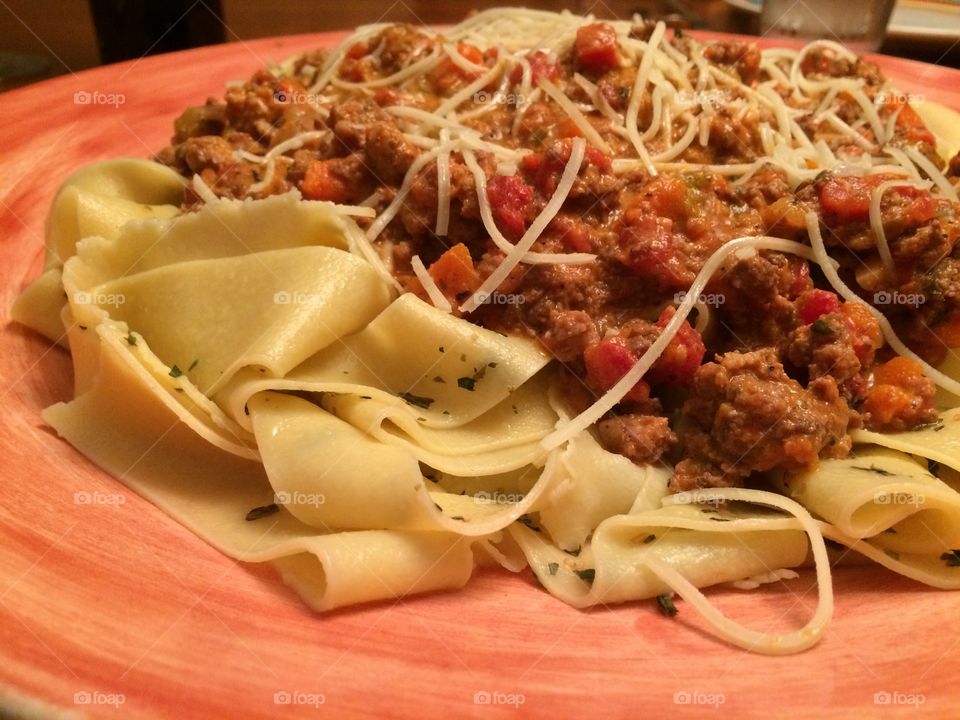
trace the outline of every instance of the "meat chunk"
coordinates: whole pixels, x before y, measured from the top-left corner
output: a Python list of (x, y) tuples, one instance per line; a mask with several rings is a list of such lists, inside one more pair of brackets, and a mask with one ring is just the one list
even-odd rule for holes
[(396, 125), (391, 122), (381, 121), (367, 126), (365, 136), (365, 151), (367, 163), (371, 171), (385, 184), (399, 184), (418, 154), (417, 148), (407, 141)]
[[(682, 483), (708, 487), (719, 476), (725, 485), (752, 473), (777, 469), (798, 470), (815, 466), (820, 455), (843, 456), (849, 450), (850, 440), (846, 432), (850, 412), (831, 377), (814, 379), (806, 389), (787, 375), (772, 348), (747, 353), (731, 352), (701, 367), (695, 376), (690, 395), (684, 405), (683, 414), (690, 426), (684, 436), (686, 457), (691, 461), (674, 481), (674, 490)], [(700, 471), (690, 473), (693, 463), (699, 464)]]
[(623, 455), (637, 464), (647, 464), (657, 462), (664, 453), (673, 448), (677, 442), (677, 438), (669, 426), (667, 418), (650, 415), (631, 413), (600, 420), (597, 427), (601, 442), (607, 450)]
[(550, 316), (550, 324), (541, 337), (541, 343), (561, 362), (570, 362), (580, 360), (586, 348), (597, 343), (599, 339), (596, 327), (592, 319), (586, 312), (574, 310), (568, 311), (554, 311)]

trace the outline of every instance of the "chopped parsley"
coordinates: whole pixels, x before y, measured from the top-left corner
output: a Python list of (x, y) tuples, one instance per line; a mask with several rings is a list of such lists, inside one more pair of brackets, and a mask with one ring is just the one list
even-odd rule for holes
[(489, 362), (487, 365), (488, 368), (494, 369), (498, 366), (497, 362)]
[(188, 372), (193, 370), (197, 365), (199, 363), (199, 359), (195, 359), (192, 363), (188, 368)]
[(555, 576), (559, 568), (559, 563), (554, 562), (550, 562), (547, 566), (548, 571), (551, 576)]
[(182, 371), (175, 363), (171, 368), (168, 375), (174, 378), (178, 378), (184, 375)]
[(245, 517), (245, 521), (254, 521), (273, 514), (279, 511), (279, 506), (275, 503), (270, 503), (272, 504), (256, 507), (254, 508), (247, 513)]
[(668, 617), (673, 617), (678, 614), (678, 610), (675, 605), (671, 596), (666, 594), (656, 596), (656, 601), (659, 609), (662, 614)]
[(462, 377), (457, 380), (458, 387), (470, 391), (475, 391), (476, 383), (475, 378), (471, 377)]
[(936, 421), (929, 423), (925, 423), (917, 426), (912, 429), (913, 432), (917, 432), (927, 430), (931, 430), (935, 432), (938, 432), (944, 429), (944, 422), (942, 418), (938, 418)]
[(596, 571), (593, 567), (581, 570), (575, 570), (574, 573), (582, 580), (588, 584), (592, 584), (595, 579)]
[(407, 392), (399, 394), (402, 399), (409, 404), (425, 409), (429, 409), (430, 405), (434, 402), (433, 398), (422, 396), (420, 396)]
[(832, 331), (828, 322), (822, 319), (818, 319), (811, 324), (811, 330), (816, 333), (821, 334), (830, 334)]
[(134, 346), (137, 344), (137, 339), (133, 332), (129, 332), (126, 339), (129, 345)]
[(656, 540), (656, 536), (655, 534), (651, 534), (646, 536), (643, 540), (643, 544), (649, 544), (655, 541)]
[(541, 530), (529, 515), (522, 515), (516, 520), (530, 529), (536, 532), (541, 532)]
[(438, 375), (433, 378), (433, 382), (443, 384), (445, 384), (445, 380), (440, 376)]
[(892, 477), (896, 475), (896, 473), (880, 468), (873, 464), (868, 467), (860, 466), (851, 466), (852, 469), (860, 470), (866, 472), (871, 472), (884, 477)]
[(79, 329), (83, 331), (87, 330), (88, 328), (88, 326), (84, 325), (80, 324), (82, 325), (78, 325)]
[(960, 550), (955, 549), (944, 553), (939, 558), (944, 561), (947, 567), (960, 567)]

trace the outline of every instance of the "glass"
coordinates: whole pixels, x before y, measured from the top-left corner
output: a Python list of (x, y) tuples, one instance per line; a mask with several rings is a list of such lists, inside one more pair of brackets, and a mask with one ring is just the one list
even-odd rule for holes
[(882, 43), (895, 0), (764, 0), (760, 20), (761, 35), (773, 38), (795, 38), (807, 41), (814, 39), (825, 39), (838, 41), (858, 53), (877, 50)]

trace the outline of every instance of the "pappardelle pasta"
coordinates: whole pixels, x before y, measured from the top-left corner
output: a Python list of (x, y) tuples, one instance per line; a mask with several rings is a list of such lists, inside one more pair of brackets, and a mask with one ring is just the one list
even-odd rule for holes
[[(943, 160), (958, 138), (937, 137), (873, 66), (830, 41), (788, 51), (732, 41), (703, 43), (653, 22), (604, 22), (563, 14), (498, 8), (441, 31), (394, 25), (363, 26), (335, 48), (290, 59), (178, 118), (172, 143), (153, 160), (117, 159), (93, 164), (73, 174), (55, 197), (48, 226), (46, 269), (14, 306), (14, 318), (70, 349), (76, 397), (46, 409), (42, 416), (67, 442), (224, 553), (247, 562), (271, 562), (311, 608), (322, 610), (466, 585), (478, 563), (533, 573), (547, 591), (576, 608), (655, 598), (668, 614), (678, 594), (720, 638), (752, 651), (784, 655), (816, 644), (834, 608), (828, 543), (936, 588), (960, 588), (960, 421), (960, 290), (954, 248), (960, 238), (959, 159)], [(806, 627), (780, 634), (756, 632), (718, 613), (701, 589), (727, 582), (744, 589), (784, 579), (813, 564), (820, 598)]]

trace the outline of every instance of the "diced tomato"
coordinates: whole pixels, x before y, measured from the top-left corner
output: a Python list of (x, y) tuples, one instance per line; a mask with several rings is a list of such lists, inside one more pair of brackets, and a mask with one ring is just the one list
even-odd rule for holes
[(889, 105), (891, 113), (895, 112), (902, 107), (896, 121), (896, 127), (902, 130), (905, 138), (911, 143), (924, 143), (936, 148), (936, 138), (927, 127), (920, 116), (904, 97), (894, 94)]
[[(584, 352), (584, 360), (586, 368), (588, 384), (599, 392), (605, 392), (614, 386), (635, 364), (637, 359), (626, 345), (623, 340), (617, 337), (611, 337), (587, 348)], [(641, 402), (649, 398), (649, 385), (641, 378), (623, 399), (635, 402)]]
[(886, 175), (871, 175), (866, 177), (856, 176), (838, 176), (828, 179), (821, 187), (819, 193), (820, 204), (824, 211), (840, 222), (846, 222), (866, 220), (869, 215), (871, 193), (880, 184), (891, 177)]
[(353, 60), (360, 59), (369, 53), (369, 47), (367, 43), (362, 41), (353, 44), (346, 52), (346, 57)]
[(605, 72), (618, 65), (617, 52), (617, 40), (616, 33), (613, 27), (606, 23), (596, 23), (580, 27), (576, 32), (575, 47), (576, 58), (579, 66), (592, 72), (599, 73)]
[[(552, 144), (545, 150), (540, 152), (527, 154), (520, 160), (520, 167), (534, 185), (545, 195), (552, 195), (563, 171), (569, 161), (572, 148), (572, 139), (566, 138)], [(595, 147), (588, 145), (585, 150), (583, 166), (593, 166), (602, 172), (607, 173), (611, 171), (612, 167), (611, 159)]]
[(821, 317), (837, 310), (840, 304), (838, 297), (834, 292), (817, 289), (813, 289), (803, 294), (800, 299), (798, 311), (799, 317), (803, 324), (811, 324)]
[(560, 214), (550, 223), (549, 230), (560, 239), (571, 251), (588, 253), (593, 251), (593, 245), (589, 226), (581, 220), (572, 215)]
[(429, 267), (428, 272), (430, 276), (444, 295), (453, 298), (464, 292), (473, 292), (480, 286), (481, 280), (475, 269), (469, 250), (463, 243), (459, 243), (445, 252)]
[(682, 253), (672, 230), (673, 222), (668, 218), (659, 217), (653, 213), (632, 217), (620, 232), (621, 262), (642, 280), (654, 283), (659, 289), (669, 291), (685, 290), (693, 279), (687, 266), (687, 258)]
[(353, 195), (350, 182), (336, 171), (341, 163), (337, 158), (329, 160), (315, 160), (310, 163), (301, 186), (301, 192), (306, 199), (327, 201), (342, 203), (349, 201)]
[(496, 175), (487, 183), (487, 195), (498, 228), (510, 239), (519, 239), (526, 230), (526, 216), (533, 198), (532, 188), (528, 185), (518, 175), (510, 176)]
[[(436, 90), (443, 95), (448, 93), (468, 80), (473, 80), (480, 76), (481, 71), (473, 71), (464, 69), (448, 57), (444, 56), (443, 60), (431, 71), (430, 76)], [(470, 62), (479, 65), (483, 65), (484, 53), (472, 44), (460, 42), (457, 46), (457, 50), (461, 56)]]
[[(549, 54), (543, 51), (536, 51), (526, 56), (531, 69), (531, 84), (536, 87), (540, 79), (555, 80), (559, 75), (559, 69), (557, 65), (551, 58)], [(512, 84), (517, 84), (521, 82), (523, 70), (521, 65), (517, 64), (512, 70), (509, 78)]]
[(787, 293), (787, 297), (792, 300), (797, 298), (804, 292), (811, 288), (812, 284), (810, 274), (808, 261), (801, 259), (797, 262), (792, 263), (793, 273), (793, 279)]
[(479, 65), (483, 65), (484, 54), (480, 49), (473, 45), (468, 43), (461, 42), (457, 44), (457, 50), (459, 54), (472, 63)]
[[(679, 387), (688, 386), (702, 363), (706, 350), (701, 335), (685, 320), (666, 348), (648, 372), (645, 378), (652, 384), (661, 384)], [(665, 328), (675, 314), (676, 308), (668, 305), (661, 314), (657, 322), (658, 327)]]

